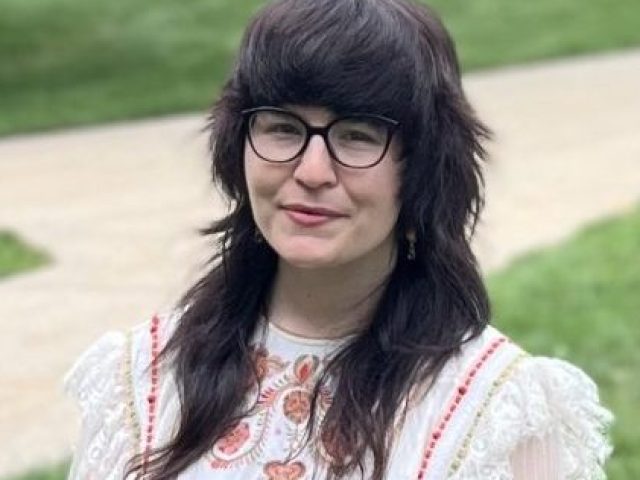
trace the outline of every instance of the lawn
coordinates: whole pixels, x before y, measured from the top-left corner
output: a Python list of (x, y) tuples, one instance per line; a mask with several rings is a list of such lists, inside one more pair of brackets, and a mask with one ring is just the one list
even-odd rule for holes
[(13, 477), (7, 480), (66, 480), (69, 468), (69, 463), (62, 463), (54, 467), (48, 468), (37, 469), (27, 473), (18, 477)]
[[(265, 2), (257, 0), (111, 0), (102, 2), (82, 0), (0, 0), (0, 135), (5, 134), (203, 109), (208, 107), (223, 81), (247, 20)], [(506, 0), (433, 0), (432, 4), (438, 9), (457, 40), (463, 65), (466, 70), (491, 67), (540, 59), (640, 45), (640, 3), (636, 0), (537, 0), (533, 2)]]
[[(637, 480), (640, 476), (640, 431), (637, 427), (640, 417), (640, 384), (637, 380), (640, 369), (640, 331), (637, 327), (640, 318), (640, 207), (627, 214), (590, 226), (561, 245), (527, 255), (517, 260), (504, 270), (491, 275), (488, 282), (494, 307), (495, 324), (533, 354), (554, 356), (567, 359), (586, 370), (599, 385), (602, 401), (617, 415), (613, 433), (615, 452), (608, 469), (610, 480)], [(52, 470), (16, 478), (10, 480), (60, 480), (64, 479), (63, 466)]]
[(43, 252), (28, 246), (17, 236), (12, 232), (0, 230), (0, 280), (10, 275), (13, 275), (22, 271), (32, 269), (49, 262), (49, 257)]
[(613, 432), (615, 452), (608, 470), (610, 480), (635, 480), (640, 478), (640, 430), (636, 427), (640, 421), (640, 383), (637, 378), (640, 367), (640, 294), (640, 207), (630, 213), (589, 227), (561, 246), (529, 255), (514, 262), (505, 270), (492, 275), (488, 281), (494, 306), (495, 324), (523, 345), (532, 353), (566, 358), (583, 368), (592, 376), (601, 389), (601, 398), (617, 417)]

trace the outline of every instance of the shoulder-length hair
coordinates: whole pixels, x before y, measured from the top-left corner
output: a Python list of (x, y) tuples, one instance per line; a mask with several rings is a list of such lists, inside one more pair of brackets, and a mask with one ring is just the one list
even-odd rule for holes
[[(455, 45), (436, 14), (428, 7), (406, 0), (277, 0), (259, 12), (247, 28), (232, 72), (212, 110), (209, 122), (213, 180), (230, 199), (231, 212), (200, 231), (217, 239), (218, 248), (205, 275), (185, 293), (178, 305), (187, 308), (162, 354), (175, 373), (181, 404), (180, 428), (168, 444), (154, 451), (146, 467), (140, 456), (132, 458), (130, 472), (156, 480), (174, 479), (252, 410), (246, 396), (260, 386), (250, 347), (277, 267), (277, 255), (266, 242), (255, 242), (255, 229), (244, 176), (243, 155), (246, 133), (241, 110), (257, 106), (294, 104), (323, 106), (338, 114), (345, 112), (370, 112), (397, 119), (403, 148), (400, 215), (397, 226), (398, 261), (384, 284), (381, 297), (369, 325), (333, 355), (313, 393), (308, 438), (330, 439), (333, 460), (326, 468), (329, 479), (367, 471), (373, 480), (383, 480), (388, 464), (394, 420), (403, 412), (404, 401), (415, 386), (430, 387), (446, 362), (458, 352), (463, 343), (478, 336), (490, 320), (489, 300), (469, 243), (483, 205), (482, 144), (489, 130), (477, 119), (463, 93)], [(313, 421), (319, 385), (331, 379), (336, 394), (322, 422)], [(416, 232), (415, 259), (407, 259), (406, 230)]]

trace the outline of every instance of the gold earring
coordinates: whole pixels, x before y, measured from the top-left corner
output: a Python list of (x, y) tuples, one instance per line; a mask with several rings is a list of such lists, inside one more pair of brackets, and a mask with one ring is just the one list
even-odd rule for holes
[(416, 245), (417, 239), (415, 230), (411, 229), (406, 232), (406, 237), (408, 245), (407, 256), (406, 258), (409, 260), (415, 260), (416, 256)]

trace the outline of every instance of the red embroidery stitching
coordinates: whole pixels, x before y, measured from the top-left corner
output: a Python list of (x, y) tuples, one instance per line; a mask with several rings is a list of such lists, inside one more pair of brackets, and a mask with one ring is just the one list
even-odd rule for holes
[(507, 341), (507, 337), (500, 337), (492, 342), (486, 350), (481, 355), (466, 375), (464, 380), (455, 391), (445, 410), (446, 413), (442, 416), (435, 429), (429, 434), (422, 458), (420, 469), (417, 476), (417, 480), (423, 480), (436, 447), (463, 398), (468, 392), (471, 384), (480, 369), (485, 364), (489, 357), (493, 355), (498, 348)]
[(151, 449), (153, 441), (157, 402), (157, 392), (159, 376), (158, 371), (159, 337), (159, 324), (160, 320), (156, 313), (152, 318), (150, 330), (151, 340), (151, 376), (150, 389), (147, 398), (148, 409), (147, 428), (144, 451), (143, 464), (143, 473), (146, 473)]

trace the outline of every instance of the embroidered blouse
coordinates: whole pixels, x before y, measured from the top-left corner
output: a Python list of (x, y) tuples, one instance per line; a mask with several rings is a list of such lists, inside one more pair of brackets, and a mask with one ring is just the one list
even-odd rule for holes
[[(395, 480), (604, 480), (604, 463), (613, 450), (607, 435), (614, 416), (600, 404), (596, 385), (581, 369), (563, 360), (531, 356), (491, 325), (479, 337), (464, 345), (460, 354), (450, 359), (427, 395), (411, 399), (402, 421), (396, 424), (397, 432), (386, 477)], [(176, 430), (180, 410), (175, 380), (155, 359), (181, 316), (177, 311), (164, 312), (126, 332), (107, 332), (83, 353), (64, 377), (65, 390), (79, 403), (82, 421), (69, 479), (123, 480), (125, 463), (133, 455), (164, 444)], [(326, 359), (344, 340), (312, 340), (294, 336), (269, 324), (252, 346), (262, 385), (251, 416), (241, 421), (178, 478), (184, 480), (309, 480), (322, 471), (330, 457), (331, 443), (320, 438), (304, 443), (311, 390)], [(320, 419), (331, 403), (332, 391), (322, 389), (318, 405)]]

